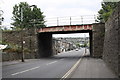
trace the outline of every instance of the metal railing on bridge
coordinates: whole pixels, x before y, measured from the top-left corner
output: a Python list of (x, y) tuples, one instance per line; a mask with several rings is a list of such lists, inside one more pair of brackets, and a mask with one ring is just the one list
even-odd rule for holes
[(55, 26), (68, 25), (76, 25), (89, 24), (96, 23), (97, 17), (97, 15), (86, 15), (82, 16), (71, 16), (63, 17), (49, 18), (44, 19), (46, 20), (46, 23), (45, 23), (47, 27), (51, 26)]

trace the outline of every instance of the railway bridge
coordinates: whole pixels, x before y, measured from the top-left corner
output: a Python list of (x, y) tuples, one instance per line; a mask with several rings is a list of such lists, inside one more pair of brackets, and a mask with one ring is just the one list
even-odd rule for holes
[(38, 38), (37, 36), (38, 42), (38, 53), (40, 57), (49, 57), (53, 55), (52, 42), (52, 35), (55, 34), (62, 34), (77, 33), (89, 33), (90, 39), (89, 38), (90, 42), (90, 56), (93, 57), (100, 57), (102, 56), (104, 36), (104, 31), (105, 29), (104, 24), (98, 23), (93, 23), (95, 24), (90, 24), (74, 25), (68, 25), (60, 26), (56, 26), (41, 28), (37, 31), (38, 33)]

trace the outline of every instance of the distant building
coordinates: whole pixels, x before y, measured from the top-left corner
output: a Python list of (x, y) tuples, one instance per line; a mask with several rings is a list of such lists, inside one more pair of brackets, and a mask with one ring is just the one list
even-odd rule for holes
[(53, 53), (55, 54), (67, 51), (75, 49), (75, 45), (70, 42), (69, 42), (63, 38), (58, 38), (60, 39), (53, 38)]
[(75, 47), (77, 43), (78, 44), (79, 42), (80, 45), (84, 45), (86, 42), (88, 45), (89, 41), (89, 37), (84, 38), (84, 37), (75, 38), (69, 37), (65, 37), (67, 38), (56, 38), (56, 39), (68, 42), (74, 45)]
[(63, 52), (72, 50), (79, 47), (76, 46), (76, 44), (80, 43), (78, 44), (83, 45), (86, 43), (84, 42), (89, 43), (89, 37), (84, 38), (82, 37), (78, 38), (74, 38), (68, 37), (70, 38), (53, 38), (53, 43), (52, 41), (53, 45), (53, 53), (55, 54)]

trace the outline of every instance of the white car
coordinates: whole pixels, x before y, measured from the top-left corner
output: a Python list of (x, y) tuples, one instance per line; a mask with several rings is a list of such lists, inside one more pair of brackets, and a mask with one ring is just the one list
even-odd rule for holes
[(78, 51), (78, 49), (75, 50)]

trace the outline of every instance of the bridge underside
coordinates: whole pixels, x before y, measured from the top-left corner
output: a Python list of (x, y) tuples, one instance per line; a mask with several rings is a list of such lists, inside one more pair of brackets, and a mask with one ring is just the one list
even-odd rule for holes
[(81, 30), (79, 31), (67, 31), (53, 32), (49, 32), (39, 33), (38, 36), (38, 48), (39, 56), (42, 57), (48, 57), (53, 56), (53, 50), (52, 45), (53, 47), (52, 42), (52, 34), (63, 34), (76, 33), (89, 33), (90, 39), (89, 38), (90, 42), (90, 54), (92, 57), (92, 30)]

